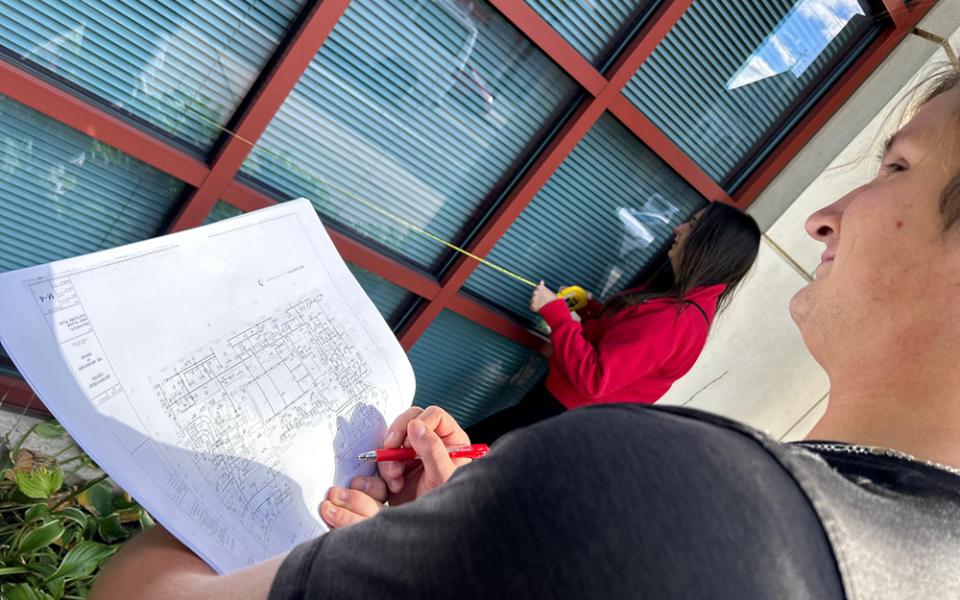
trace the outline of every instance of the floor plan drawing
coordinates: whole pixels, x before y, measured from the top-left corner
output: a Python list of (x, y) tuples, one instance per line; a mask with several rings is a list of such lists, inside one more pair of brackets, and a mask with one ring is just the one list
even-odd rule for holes
[(162, 524), (219, 572), (226, 573), (280, 554), (326, 530), (316, 510), (330, 485), (346, 485), (352, 476), (371, 473), (375, 467), (357, 460), (357, 455), (381, 444), (388, 424), (412, 403), (414, 387), (413, 371), (394, 335), (336, 251), (309, 201), (301, 199), (191, 230), (88, 255), (0, 274), (0, 333), (5, 349), (54, 415), (94, 460)]
[(251, 531), (257, 540), (269, 546), (275, 520), (294, 496), (288, 481), (275, 475), (280, 467), (276, 459), (290, 450), (291, 437), (308, 428), (323, 426), (334, 440), (337, 463), (357, 455), (354, 447), (358, 436), (369, 429), (370, 422), (343, 428), (347, 414), (357, 405), (373, 419), (385, 409), (385, 392), (364, 382), (371, 367), (324, 310), (322, 294), (317, 293), (230, 336), (186, 356), (161, 373), (153, 388), (169, 419), (176, 423), (181, 447), (192, 450), (196, 466), (226, 508)]

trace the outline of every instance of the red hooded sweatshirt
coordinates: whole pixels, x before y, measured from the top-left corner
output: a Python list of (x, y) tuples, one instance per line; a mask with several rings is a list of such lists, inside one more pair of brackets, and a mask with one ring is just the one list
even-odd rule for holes
[(553, 350), (546, 385), (550, 393), (569, 409), (592, 404), (625, 402), (654, 403), (671, 387), (672, 383), (689, 371), (701, 353), (716, 311), (718, 299), (725, 288), (723, 284), (698, 288), (690, 292), (685, 298), (703, 309), (703, 313), (687, 301), (679, 307), (674, 299), (660, 298), (629, 306), (609, 316), (589, 318), (589, 314), (599, 314), (603, 306), (594, 301), (583, 311), (586, 315), (582, 323), (575, 321), (562, 298), (542, 306), (540, 313), (550, 327)]

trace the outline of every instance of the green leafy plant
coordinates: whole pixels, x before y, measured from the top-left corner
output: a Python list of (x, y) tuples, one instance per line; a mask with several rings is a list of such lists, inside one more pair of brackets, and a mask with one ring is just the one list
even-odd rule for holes
[[(0, 600), (52, 600), (85, 598), (99, 569), (136, 530), (152, 526), (152, 519), (129, 495), (115, 488), (103, 474), (84, 481), (75, 476), (83, 467), (95, 467), (94, 463), (72, 443), (66, 443), (63, 449), (53, 456), (45, 456), (23, 447), (33, 437), (69, 441), (62, 427), (51, 421), (34, 425), (12, 443), (10, 433), (0, 439), (0, 583)], [(74, 455), (61, 458), (72, 451)]]

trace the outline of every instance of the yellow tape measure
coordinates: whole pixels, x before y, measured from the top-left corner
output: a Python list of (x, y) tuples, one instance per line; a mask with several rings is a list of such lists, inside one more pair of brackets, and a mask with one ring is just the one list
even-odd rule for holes
[[(452, 243), (371, 202), (346, 189), (328, 181), (324, 181), (324, 185), (339, 191), (353, 200), (405, 227), (409, 230), (415, 232), (498, 272), (514, 279), (531, 287), (536, 288), (538, 284), (511, 271)], [(558, 297), (564, 299), (570, 311), (576, 311), (586, 306), (588, 302), (588, 297), (586, 292), (582, 287), (574, 285), (561, 288), (557, 292)], [(206, 121), (222, 132), (245, 143), (253, 149), (254, 143), (244, 138), (194, 109), (188, 104), (187, 108), (193, 110), (197, 116)], [(262, 145), (256, 149), (283, 162), (288, 160)]]
[(571, 311), (577, 311), (585, 307), (589, 301), (586, 290), (579, 286), (574, 285), (561, 288), (557, 292), (557, 296), (565, 300), (568, 307)]

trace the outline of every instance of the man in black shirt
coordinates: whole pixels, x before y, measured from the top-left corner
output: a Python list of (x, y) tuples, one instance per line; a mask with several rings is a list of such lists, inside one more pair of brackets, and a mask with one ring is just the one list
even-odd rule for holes
[[(384, 479), (357, 481), (351, 490), (333, 489), (320, 514), (338, 528), (282, 557), (221, 578), (160, 528), (142, 534), (112, 560), (97, 582), (91, 598), (252, 598), (437, 597), (851, 598), (960, 598), (960, 345), (960, 127), (960, 75), (954, 71), (937, 80), (912, 120), (887, 144), (877, 178), (809, 217), (806, 230), (827, 246), (815, 281), (795, 295), (790, 308), (810, 351), (830, 376), (832, 400), (809, 438), (835, 441), (780, 444), (742, 425), (697, 411), (617, 405), (579, 409), (506, 436), (487, 457), (460, 468), (445, 456), (443, 445), (462, 439), (462, 430), (440, 410), (406, 413), (388, 444), (397, 446), (406, 438), (423, 458), (422, 469), (400, 474), (398, 464), (380, 471)], [(394, 507), (380, 511), (378, 500), (389, 499)]]

